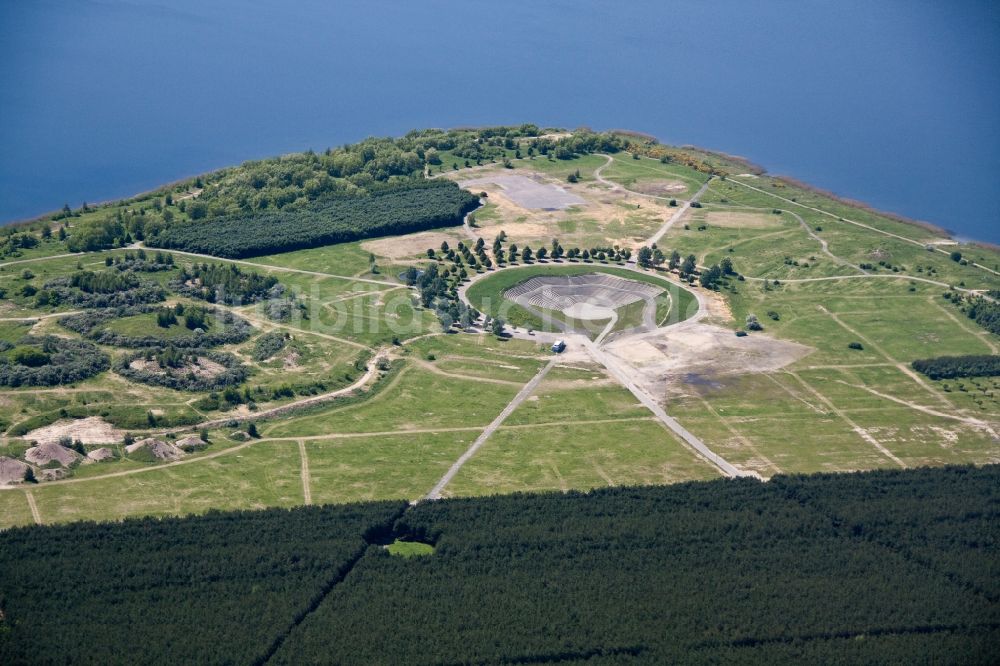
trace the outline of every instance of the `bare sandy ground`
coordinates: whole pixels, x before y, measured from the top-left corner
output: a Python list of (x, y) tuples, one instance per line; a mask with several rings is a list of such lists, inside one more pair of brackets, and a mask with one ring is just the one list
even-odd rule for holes
[(782, 368), (808, 355), (813, 349), (796, 343), (775, 339), (760, 333), (737, 338), (732, 330), (704, 323), (691, 323), (612, 341), (606, 345), (605, 351), (631, 367), (638, 383), (657, 396), (673, 393), (688, 394), (689, 386), (702, 385), (712, 382), (714, 378), (743, 374), (769, 372)]
[(645, 180), (634, 183), (630, 188), (636, 191), (646, 194), (661, 196), (681, 193), (687, 191), (687, 185), (679, 180), (658, 179), (652, 180)]
[(781, 222), (778, 216), (765, 213), (758, 213), (727, 211), (711, 211), (704, 216), (707, 224), (720, 227), (731, 228), (756, 228), (781, 227)]
[(458, 235), (439, 232), (420, 232), (401, 236), (369, 240), (361, 243), (362, 249), (377, 256), (395, 260), (411, 259), (416, 256), (424, 254), (428, 248), (438, 249), (444, 241), (448, 242), (452, 247), (462, 238)]
[(68, 436), (75, 440), (79, 439), (85, 444), (98, 444), (119, 442), (123, 438), (124, 432), (115, 428), (100, 417), (87, 417), (89, 418), (74, 420), (64, 419), (47, 426), (30, 431), (25, 435), (24, 439), (40, 443), (57, 443), (61, 437)]
[[(186, 363), (179, 368), (171, 368), (170, 372), (175, 375), (186, 375), (192, 372), (196, 377), (209, 378), (213, 378), (225, 371), (225, 367), (218, 363), (207, 358), (199, 357), (195, 363)], [(148, 361), (140, 358), (134, 360), (129, 364), (130, 368), (160, 374), (166, 374), (166, 371), (160, 367), (157, 361), (153, 360)]]
[(586, 204), (586, 200), (575, 193), (543, 177), (508, 174), (499, 174), (459, 182), (463, 188), (472, 188), (483, 185), (490, 184), (499, 186), (504, 196), (523, 208), (533, 210), (555, 210)]

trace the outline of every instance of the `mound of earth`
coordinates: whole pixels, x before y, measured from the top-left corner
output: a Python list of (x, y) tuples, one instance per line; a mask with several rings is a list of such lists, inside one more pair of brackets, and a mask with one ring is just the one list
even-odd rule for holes
[(176, 460), (180, 458), (184, 455), (182, 451), (175, 446), (164, 441), (153, 438), (147, 438), (137, 441), (130, 445), (126, 446), (126, 451), (129, 455), (141, 458), (146, 457), (158, 460)]
[(90, 460), (96, 462), (102, 462), (114, 458), (114, 454), (110, 448), (102, 447), (88, 452), (87, 457)]
[(69, 437), (74, 440), (79, 440), (85, 444), (100, 444), (116, 442), (122, 439), (124, 432), (115, 428), (100, 417), (95, 416), (82, 419), (64, 419), (47, 426), (30, 431), (23, 438), (35, 441), (41, 444), (50, 443), (58, 443), (62, 437)]
[(5, 456), (0, 456), (0, 485), (9, 485), (23, 482), (31, 468), (26, 464), (13, 458)]
[(163, 369), (156, 360), (147, 360), (143, 358), (135, 359), (128, 364), (131, 369), (150, 373), (168, 375), (185, 375), (192, 374), (196, 377), (210, 379), (218, 376), (226, 369), (223, 365), (200, 355), (194, 362), (187, 362), (176, 368)]
[(196, 451), (206, 448), (209, 444), (197, 436), (189, 436), (176, 441), (175, 446), (185, 452)]
[(25, 460), (38, 466), (45, 466), (53, 462), (57, 463), (63, 467), (68, 467), (80, 459), (80, 454), (57, 443), (47, 442), (28, 449), (25, 454)]

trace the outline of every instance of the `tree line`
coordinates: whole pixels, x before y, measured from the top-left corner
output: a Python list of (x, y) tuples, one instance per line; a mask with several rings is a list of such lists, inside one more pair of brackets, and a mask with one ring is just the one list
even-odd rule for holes
[(935, 380), (968, 377), (983, 377), (1000, 376), (1000, 355), (966, 355), (964, 356), (947, 356), (925, 359), (914, 360), (911, 364), (913, 369)]
[(368, 196), (333, 199), (300, 209), (233, 214), (207, 222), (190, 222), (171, 226), (146, 241), (149, 245), (231, 258), (241, 258), (283, 252), (351, 241), (374, 236), (404, 234), (439, 227), (460, 225), (465, 214), (478, 205), (478, 198), (460, 188), (452, 181), (434, 180), (414, 182)]

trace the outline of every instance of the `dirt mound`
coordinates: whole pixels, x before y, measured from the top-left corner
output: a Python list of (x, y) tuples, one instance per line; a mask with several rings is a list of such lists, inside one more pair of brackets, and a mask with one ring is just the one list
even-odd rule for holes
[(95, 462), (102, 462), (114, 458), (114, 454), (110, 448), (103, 447), (90, 451), (87, 455), (88, 459)]
[(23, 482), (30, 469), (29, 465), (10, 457), (0, 456), (0, 485), (9, 485)]
[(25, 454), (25, 460), (38, 466), (44, 466), (49, 464), (55, 462), (64, 467), (68, 467), (81, 458), (80, 454), (59, 444), (48, 442), (28, 449)]
[(58, 443), (61, 437), (69, 437), (74, 440), (79, 440), (85, 444), (102, 444), (120, 441), (124, 435), (123, 431), (117, 429), (99, 417), (90, 417), (82, 419), (66, 419), (57, 421), (51, 425), (36, 429), (27, 433), (23, 438), (41, 443)]
[(190, 436), (180, 439), (175, 443), (176, 447), (186, 452), (193, 451), (197, 451), (207, 447), (208, 443), (196, 436)]
[(156, 360), (135, 359), (129, 363), (129, 368), (157, 374), (172, 374), (176, 376), (191, 374), (197, 377), (211, 379), (223, 373), (226, 368), (221, 364), (204, 357), (198, 357), (195, 362), (187, 362), (177, 368), (163, 369)]
[(175, 446), (164, 441), (153, 438), (148, 438), (137, 441), (130, 445), (126, 446), (126, 452), (130, 455), (140, 458), (145, 457), (149, 457), (158, 460), (175, 460), (180, 458), (184, 455), (182, 451)]

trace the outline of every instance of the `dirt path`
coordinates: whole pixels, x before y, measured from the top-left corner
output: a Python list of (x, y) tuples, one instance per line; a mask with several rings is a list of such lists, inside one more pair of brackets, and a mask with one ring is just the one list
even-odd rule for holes
[(32, 492), (29, 490), (25, 492), (25, 496), (33, 517), (35, 524), (40, 525), (42, 524), (42, 520)]
[(881, 347), (847, 324), (837, 315), (821, 305), (817, 305), (818, 309), (830, 317), (838, 325), (858, 338), (894, 365), (899, 370), (944, 405), (954, 411), (958, 411), (956, 407), (929, 385), (907, 365), (900, 362), (892, 357)]
[(301, 476), (303, 491), (303, 500), (305, 505), (312, 505), (311, 488), (311, 481), (308, 457), (304, 441), (300, 439), (298, 445), (301, 462)]
[[(364, 387), (378, 371), (378, 362), (387, 357), (389, 351), (382, 349), (369, 361), (365, 374), (352, 384), (346, 387), (272, 408), (255, 412), (252, 415), (253, 420), (261, 420), (281, 415), (328, 401), (346, 395)], [(160, 432), (167, 433), (174, 433), (221, 426), (234, 419), (231, 415), (224, 418), (213, 419), (189, 426), (182, 426)]]
[(832, 259), (837, 264), (848, 267), (858, 272), (863, 275), (869, 275), (867, 271), (832, 253), (829, 249), (827, 240), (817, 235), (813, 229), (805, 222), (801, 216), (791, 211), (785, 211), (796, 219), (809, 236), (818, 242), (821, 247), (821, 251)]
[(598, 346), (585, 337), (577, 336), (577, 341), (585, 346), (595, 360), (602, 365), (668, 428), (676, 434), (691, 448), (700, 456), (715, 466), (725, 475), (729, 477), (752, 476), (761, 478), (756, 472), (747, 472), (739, 469), (712, 451), (701, 441), (666, 413), (653, 398), (638, 386), (632, 379), (627, 371), (620, 367), (616, 361)]
[(828, 408), (831, 412), (835, 414), (849, 426), (859, 437), (879, 451), (882, 455), (888, 458), (904, 469), (908, 466), (879, 442), (869, 433), (852, 420), (847, 414), (835, 406), (832, 402), (794, 372), (789, 371), (788, 374), (797, 380), (804, 389), (813, 395)]
[(493, 433), (525, 399), (529, 397), (560, 358), (556, 356), (551, 359), (518, 393), (501, 412), (482, 432), (473, 443), (451, 467), (427, 494), (424, 499), (431, 500), (440, 499), (442, 491), (464, 465), (483, 445)]
[[(264, 264), (242, 260), (231, 259), (172, 249), (162, 251), (206, 260), (243, 265), (266, 270), (271, 270), (287, 272), (358, 282), (397, 287), (403, 286), (400, 283), (366, 278), (362, 278), (309, 270), (273, 265)], [(129, 247), (149, 249), (140, 244)]]
[[(844, 218), (824, 210), (802, 204), (760, 188), (752, 186), (735, 179), (727, 179), (727, 182), (735, 183), (748, 189), (767, 195), (785, 202), (832, 218), (836, 220), (850, 224), (921, 247), (927, 247), (925, 243), (887, 231), (882, 230), (867, 224)], [(1000, 272), (974, 262), (968, 264), (995, 275), (1000, 276)], [(934, 251), (948, 255), (949, 251), (936, 246), (932, 246)]]
[[(714, 176), (706, 181), (695, 194), (680, 207), (674, 213), (648, 240), (646, 244), (651, 245), (657, 243), (687, 211), (693, 202), (697, 201), (709, 186)], [(636, 195), (658, 200), (669, 201), (676, 198), (648, 194), (632, 190), (604, 178), (602, 174), (603, 170), (612, 164), (614, 160), (610, 155), (600, 154), (608, 160), (594, 171), (594, 176), (597, 181), (609, 187), (614, 191), (621, 191)]]
[(423, 369), (435, 374), (442, 376), (462, 380), (500, 385), (515, 386), (521, 386), (521, 383), (513, 381), (494, 378), (482, 377), (449, 372), (441, 369), (432, 363), (418, 358), (409, 359)]
[(993, 430), (987, 422), (979, 419), (941, 412), (918, 404), (911, 401), (895, 397), (878, 391), (863, 385), (854, 384), (841, 380), (836, 381), (850, 387), (866, 391), (872, 394), (921, 412), (938, 417), (961, 422), (974, 427), (986, 429), (992, 437), (997, 438), (997, 434)]
[[(980, 340), (989, 349), (989, 353), (994, 354), (998, 354), (998, 348), (992, 341), (993, 334), (989, 331), (984, 329), (977, 330), (973, 330), (964, 323), (947, 309), (939, 303), (939, 299), (932, 296), (927, 299), (933, 306), (941, 311), (944, 315), (955, 323), (960, 328), (964, 330), (975, 338)], [(965, 318), (966, 322), (970, 320)]]
[(760, 460), (776, 474), (781, 474), (782, 470), (756, 447), (751, 440), (734, 428), (725, 417), (720, 414), (705, 397), (699, 396), (699, 400), (704, 406), (706, 410), (710, 413), (729, 431), (731, 435), (753, 454), (756, 458)]

